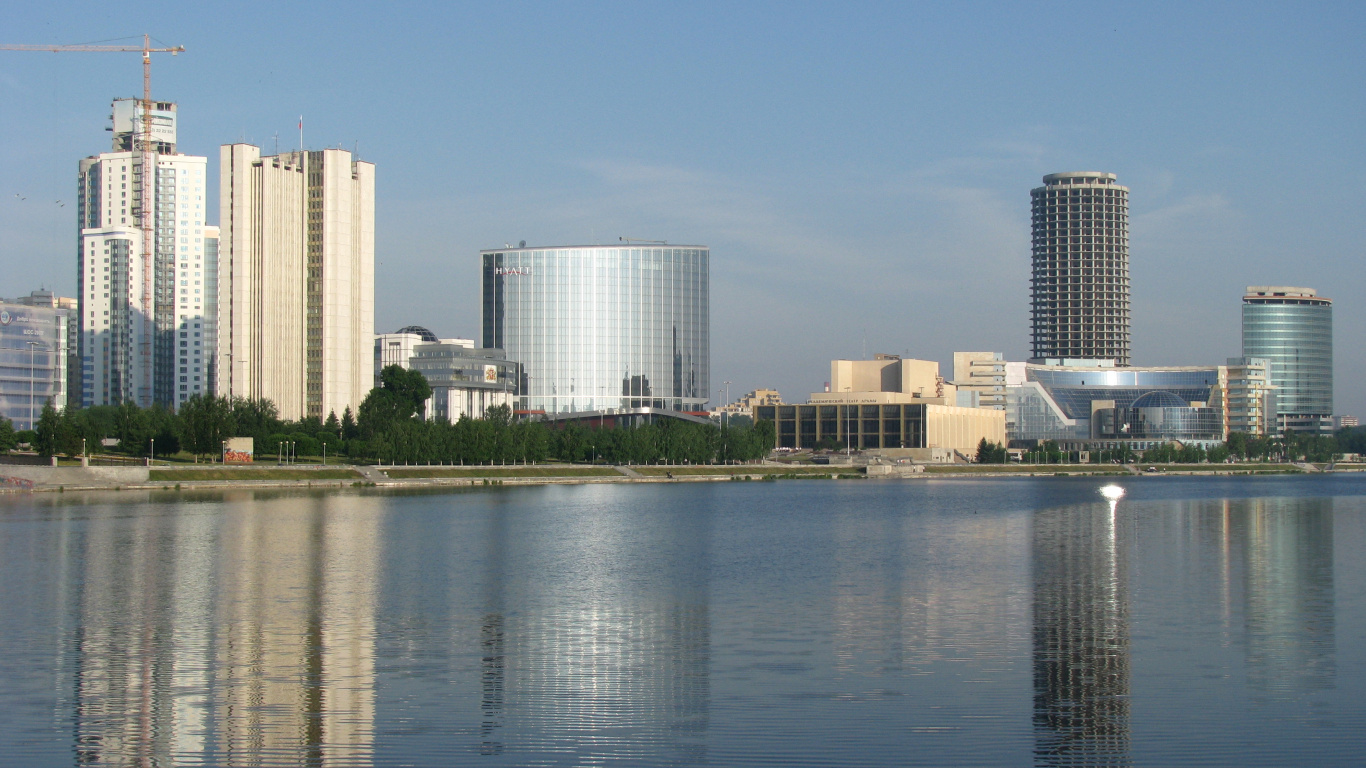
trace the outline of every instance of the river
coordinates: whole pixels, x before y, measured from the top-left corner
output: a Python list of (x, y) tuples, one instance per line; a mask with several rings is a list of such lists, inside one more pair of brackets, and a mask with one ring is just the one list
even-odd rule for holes
[(436, 492), (264, 491), (6, 495), (0, 503), (0, 765), (114, 765), (330, 766), (521, 765), (1122, 766), (1360, 764), (1366, 734), (1366, 476), (1121, 479), (1127, 494), (1112, 506), (1097, 491), (1111, 479), (1067, 478), (745, 482), (508, 487)]

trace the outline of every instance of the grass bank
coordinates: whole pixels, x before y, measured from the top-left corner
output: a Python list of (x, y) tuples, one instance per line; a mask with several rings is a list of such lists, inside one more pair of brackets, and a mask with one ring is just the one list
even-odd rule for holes
[(572, 467), (527, 465), (523, 466), (498, 467), (494, 466), (460, 468), (422, 467), (394, 468), (382, 470), (390, 479), (467, 479), (490, 478), (541, 478), (622, 476), (611, 467)]
[(318, 469), (314, 470), (265, 468), (244, 468), (178, 469), (153, 469), (149, 471), (149, 481), (160, 482), (222, 481), (309, 480), (354, 480), (364, 478), (359, 472), (349, 469)]
[(676, 476), (779, 475), (804, 474), (820, 475), (841, 474), (863, 474), (863, 469), (846, 466), (810, 465), (787, 465), (783, 466), (763, 465), (732, 465), (694, 466), (634, 466), (630, 468), (642, 475), (652, 477), (664, 477), (670, 474)]
[(1051, 465), (988, 464), (984, 465), (925, 465), (926, 474), (952, 474), (963, 475), (986, 474), (1052, 474), (1107, 475), (1126, 475), (1131, 474), (1121, 466), (1114, 465), (1055, 464)]

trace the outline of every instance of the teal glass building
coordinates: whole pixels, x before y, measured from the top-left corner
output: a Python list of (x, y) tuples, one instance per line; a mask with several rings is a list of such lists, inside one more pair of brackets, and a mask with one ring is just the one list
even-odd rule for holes
[(1271, 361), (1270, 380), (1275, 389), (1279, 431), (1332, 432), (1333, 396), (1332, 302), (1309, 288), (1281, 286), (1248, 286), (1242, 302), (1242, 356), (1263, 358)]
[(508, 359), (521, 365), (519, 409), (547, 414), (646, 408), (694, 412), (703, 410), (709, 391), (709, 250), (706, 246), (662, 245), (522, 247), (482, 250), (482, 347), (504, 350)]

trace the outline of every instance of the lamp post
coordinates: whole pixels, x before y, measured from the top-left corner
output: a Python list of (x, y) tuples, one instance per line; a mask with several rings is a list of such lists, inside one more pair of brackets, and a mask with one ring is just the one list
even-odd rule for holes
[(149, 466), (154, 463), (155, 449), (155, 442), (154, 438), (150, 438)]
[(28, 345), (30, 354), (30, 413), (29, 430), (35, 430), (34, 415), (34, 383), (35, 379), (34, 372), (35, 369), (34, 360), (35, 347), (40, 345), (40, 342), (29, 341), (25, 343)]

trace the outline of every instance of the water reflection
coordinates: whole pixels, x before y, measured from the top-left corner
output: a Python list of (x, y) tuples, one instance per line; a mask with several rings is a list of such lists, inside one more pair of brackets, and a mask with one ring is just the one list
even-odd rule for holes
[(1130, 764), (1130, 644), (1127, 569), (1114, 507), (1106, 504), (1048, 510), (1034, 514), (1032, 537), (1034, 596), (1034, 720), (1036, 764), (1042, 765), (1077, 766), (1122, 766)]
[(225, 515), (139, 515), (128, 521), (118, 506), (99, 510), (80, 539), (80, 618), (76, 650), (75, 750), (80, 764), (166, 764), (204, 761), (219, 765), (302, 764), (329, 766), (367, 763), (373, 753), (375, 702), (374, 653), (376, 526), (373, 508), (352, 496), (253, 500), (250, 494), (231, 503)]
[(664, 507), (643, 515), (627, 505), (598, 503), (594, 492), (580, 492), (553, 534), (517, 527), (506, 560), (490, 559), (490, 565), (507, 569), (487, 575), (491, 582), (515, 586), (515, 601), (528, 610), (490, 627), (483, 637), (493, 640), (507, 678), (486, 674), (485, 700), (507, 708), (502, 716), (515, 721), (520, 735), (534, 734), (538, 752), (563, 755), (576, 765), (626, 759), (637, 764), (696, 764), (706, 762), (705, 740), (709, 703), (710, 631), (707, 599), (709, 518), (688, 507)]
[(41, 497), (0, 517), (0, 680), (6, 681), (0, 752), (14, 764), (425, 765), (971, 764), (1126, 765), (1224, 762), (1285, 764), (1328, 743), (1352, 765), (1366, 718), (1359, 655), (1339, 654), (1335, 636), (1357, 637), (1366, 603), (1334, 584), (1359, 581), (1366, 549), (1363, 497), (1156, 500), (1135, 492), (1118, 502), (1066, 506), (1079, 484), (1042, 481), (1018, 488), (1039, 495), (1035, 508), (997, 512), (1002, 484), (751, 484), (507, 489), (435, 496), (274, 494)]
[(1242, 613), (1248, 686), (1271, 697), (1295, 696), (1333, 688), (1335, 671), (1335, 617), (1333, 525), (1334, 501), (1330, 498), (1305, 499), (1248, 499), (1199, 504), (1199, 515), (1215, 523), (1228, 586), (1226, 596), (1230, 603), (1241, 594), (1241, 606), (1230, 606), (1229, 616)]

